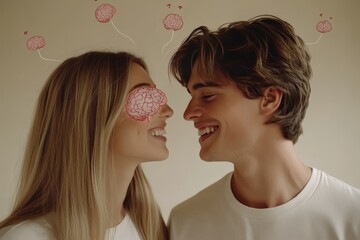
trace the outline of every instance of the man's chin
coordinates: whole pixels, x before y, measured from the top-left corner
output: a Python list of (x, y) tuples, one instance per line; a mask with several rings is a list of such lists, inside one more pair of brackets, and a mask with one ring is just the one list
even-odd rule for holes
[(208, 162), (229, 162), (228, 158), (225, 156), (224, 155), (224, 154), (213, 152), (202, 150), (201, 149), (199, 155), (202, 160)]
[(209, 153), (200, 151), (200, 155), (199, 153), (201, 159), (204, 161), (208, 162), (212, 162), (219, 161), (219, 159), (210, 154)]

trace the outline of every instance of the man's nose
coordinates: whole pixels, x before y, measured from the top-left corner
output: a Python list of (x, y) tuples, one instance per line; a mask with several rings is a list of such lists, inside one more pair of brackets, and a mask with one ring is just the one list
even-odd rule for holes
[(190, 121), (195, 119), (201, 116), (202, 112), (202, 110), (197, 105), (195, 101), (191, 100), (190, 101), (186, 109), (185, 110), (183, 115), (184, 119)]

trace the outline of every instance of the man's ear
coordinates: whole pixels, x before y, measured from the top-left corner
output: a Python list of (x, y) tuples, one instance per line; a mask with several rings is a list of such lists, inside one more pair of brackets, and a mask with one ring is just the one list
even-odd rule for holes
[(281, 102), (283, 94), (281, 90), (279, 88), (275, 87), (269, 87), (264, 90), (264, 95), (261, 99), (261, 103), (260, 108), (261, 112), (264, 116), (271, 117), (271, 116), (278, 108)]

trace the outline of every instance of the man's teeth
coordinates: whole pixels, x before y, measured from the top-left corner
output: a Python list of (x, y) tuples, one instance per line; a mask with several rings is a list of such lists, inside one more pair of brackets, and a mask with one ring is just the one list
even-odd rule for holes
[(216, 131), (218, 127), (206, 127), (202, 129), (199, 129), (198, 131), (198, 135), (201, 136), (205, 135), (206, 134), (212, 133)]
[(166, 134), (166, 133), (165, 129), (157, 129), (152, 131), (149, 133), (153, 136), (162, 136)]

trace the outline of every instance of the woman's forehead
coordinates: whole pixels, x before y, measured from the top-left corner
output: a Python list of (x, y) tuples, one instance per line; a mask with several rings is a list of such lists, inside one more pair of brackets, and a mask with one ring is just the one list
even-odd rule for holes
[(130, 67), (129, 76), (129, 82), (128, 87), (130, 91), (138, 87), (144, 86), (155, 87), (155, 85), (148, 73), (145, 69), (138, 64), (136, 63), (132, 63)]

